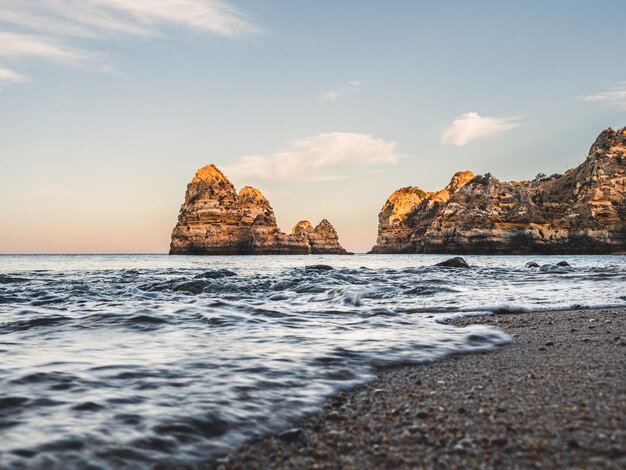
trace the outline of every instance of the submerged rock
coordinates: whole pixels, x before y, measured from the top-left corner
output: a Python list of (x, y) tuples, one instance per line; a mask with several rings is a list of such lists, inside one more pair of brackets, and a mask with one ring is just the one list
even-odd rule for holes
[(487, 254), (626, 253), (626, 128), (617, 131), (609, 128), (602, 132), (591, 147), (587, 158), (581, 165), (562, 174), (536, 178), (532, 181), (500, 182), (491, 175), (475, 176), (470, 172), (457, 173), (445, 189), (436, 193), (422, 191), (416, 187), (402, 188), (391, 195), (380, 211), (377, 244), (372, 248), (371, 253), (480, 253)]
[(311, 265), (305, 266), (304, 270), (319, 271), (327, 271), (335, 269), (331, 266), (320, 264), (316, 265)]
[(306, 221), (300, 222), (289, 235), (282, 232), (277, 225), (275, 214), (268, 201), (258, 189), (247, 186), (237, 192), (225, 175), (214, 165), (209, 165), (198, 170), (187, 188), (184, 201), (180, 209), (178, 220), (171, 237), (170, 254), (226, 255), (239, 254), (348, 254), (341, 246), (336, 231), (328, 221), (324, 219), (314, 228)]
[(201, 273), (194, 276), (195, 279), (215, 279), (235, 276), (238, 275), (234, 272), (226, 269), (219, 269), (217, 270), (212, 270)]
[(539, 264), (533, 261), (534, 262), (529, 262), (525, 264), (525, 268), (536, 268), (540, 267)]
[(564, 261), (561, 261), (555, 264), (558, 266), (563, 267), (571, 267), (571, 266), (568, 262)]
[(196, 280), (197, 281), (192, 281), (180, 283), (173, 286), (173, 290), (176, 291), (188, 292), (194, 294), (198, 294), (203, 292), (204, 290), (210, 283), (206, 281)]
[(435, 264), (435, 266), (449, 267), (458, 268), (468, 268), (470, 267), (468, 263), (461, 257), (454, 257), (445, 261)]

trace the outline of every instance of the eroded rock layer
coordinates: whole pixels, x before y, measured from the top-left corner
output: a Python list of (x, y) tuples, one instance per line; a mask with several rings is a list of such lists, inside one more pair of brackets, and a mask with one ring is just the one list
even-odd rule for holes
[(259, 190), (248, 186), (241, 189), (239, 193), (217, 167), (209, 165), (198, 170), (188, 186), (171, 239), (170, 254), (193, 254), (216, 255), (249, 254), (348, 254), (340, 245), (336, 232), (330, 223), (325, 219), (314, 229), (308, 221), (299, 222), (288, 236), (278, 228), (275, 215), (268, 201)]
[(610, 128), (602, 132), (591, 147), (587, 158), (581, 165), (562, 174), (536, 178), (532, 181), (501, 182), (489, 175), (475, 176), (470, 172), (457, 173), (445, 189), (436, 193), (426, 193), (416, 188), (404, 188), (394, 192), (380, 211), (377, 244), (372, 248), (372, 253), (495, 253), (510, 254), (533, 253), (559, 254), (573, 253), (626, 253), (626, 128), (616, 131)]

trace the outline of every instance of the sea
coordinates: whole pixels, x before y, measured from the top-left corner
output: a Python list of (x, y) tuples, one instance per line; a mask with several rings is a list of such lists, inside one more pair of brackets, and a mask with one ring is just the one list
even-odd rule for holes
[[(441, 322), (454, 317), (491, 313), (617, 306), (626, 306), (626, 256), (464, 256), (471, 269), (434, 267), (450, 256), (428, 255), (358, 255), (350, 256), (258, 256), (194, 257), (159, 255), (0, 255), (0, 468), (90, 469), (149, 468), (154, 465), (202, 467), (249, 438), (288, 429), (299, 416), (317, 410), (331, 393), (372, 380), (378, 368), (437, 360), (451, 354), (487, 351), (506, 344), (512, 339), (500, 329), (483, 325), (459, 327)], [(540, 267), (524, 267), (531, 260)], [(565, 260), (570, 266), (556, 265)]]

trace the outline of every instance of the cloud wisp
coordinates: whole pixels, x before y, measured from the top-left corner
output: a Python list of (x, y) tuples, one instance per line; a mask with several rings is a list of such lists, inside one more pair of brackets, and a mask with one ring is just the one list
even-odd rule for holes
[(0, 31), (0, 57), (11, 59), (22, 58), (39, 58), (53, 61), (69, 63), (77, 63), (91, 60), (97, 55), (80, 49), (70, 47), (66, 45), (57, 43), (48, 37), (42, 36), (26, 35)]
[(315, 181), (345, 179), (345, 175), (329, 174), (328, 170), (333, 170), (359, 167), (396, 164), (401, 156), (395, 150), (396, 142), (386, 142), (367, 134), (338, 132), (331, 132), (293, 141), (287, 149), (277, 152), (270, 156), (244, 156), (239, 163), (224, 167), (224, 173), (240, 181), (260, 180), (295, 181)]
[(28, 81), (28, 78), (12, 70), (6, 68), (0, 67), (0, 86), (4, 83), (18, 83)]
[(580, 95), (575, 97), (575, 99), (585, 102), (597, 102), (606, 103), (610, 105), (615, 106), (623, 110), (626, 110), (626, 82), (623, 82), (619, 85), (609, 90), (586, 95)]
[(179, 29), (203, 33), (209, 33), (224, 37), (236, 37), (246, 34), (260, 32), (260, 28), (248, 20), (242, 12), (224, 0), (64, 0), (0, 0), (0, 57), (4, 60), (41, 59), (88, 67), (101, 71), (111, 71), (112, 67), (104, 63), (105, 54), (93, 50), (94, 41), (105, 41), (128, 37), (164, 37)]
[(350, 96), (358, 93), (362, 91), (363, 82), (358, 81), (349, 81), (345, 86), (333, 89), (328, 91), (319, 96), (319, 101), (323, 103), (334, 103), (338, 100), (342, 98)]
[(513, 129), (521, 126), (520, 117), (514, 117), (504, 118), (481, 116), (476, 112), (468, 112), (453, 121), (454, 122), (444, 129), (441, 135), (441, 143), (445, 145), (452, 145), (463, 146), (473, 141), (490, 137), (499, 133)]

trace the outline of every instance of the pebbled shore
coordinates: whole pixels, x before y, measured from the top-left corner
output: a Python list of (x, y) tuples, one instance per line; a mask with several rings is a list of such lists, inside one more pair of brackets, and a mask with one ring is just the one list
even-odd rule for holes
[(331, 398), (320, 413), (309, 416), (294, 425), (298, 429), (281, 437), (271, 436), (257, 439), (218, 461), (215, 466), (226, 469), (309, 468), (626, 468), (626, 308), (493, 315), (455, 320), (454, 324), (482, 323), (496, 325), (511, 334), (514, 342), (493, 352), (456, 356), (434, 363), (381, 370), (375, 381)]

